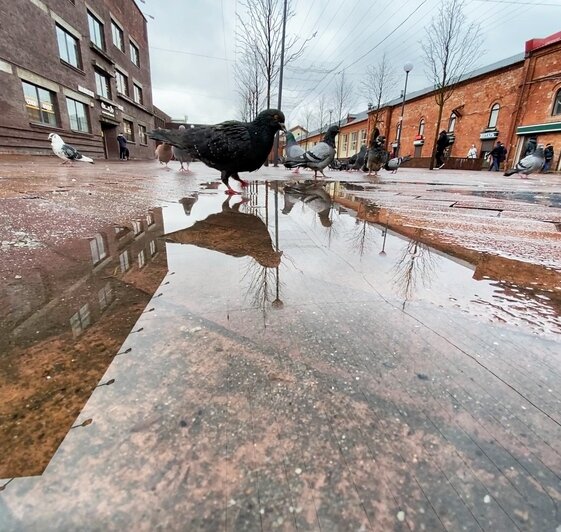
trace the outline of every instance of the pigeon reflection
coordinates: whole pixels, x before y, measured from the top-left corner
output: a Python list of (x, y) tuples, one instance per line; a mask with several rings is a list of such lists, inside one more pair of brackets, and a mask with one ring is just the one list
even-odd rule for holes
[(332, 205), (332, 200), (330, 195), (321, 184), (311, 181), (302, 182), (284, 186), (284, 206), (282, 210), (282, 214), (289, 214), (292, 210), (295, 204), (299, 201), (306, 205), (312, 210), (317, 213), (322, 226), (329, 228), (333, 225), (330, 216)]
[(206, 219), (196, 222), (193, 226), (164, 235), (168, 242), (194, 245), (198, 247), (212, 250), (235, 257), (251, 256), (262, 266), (268, 268), (274, 268), (279, 265), (282, 252), (277, 252), (273, 247), (271, 237), (265, 224), (257, 215), (240, 212), (240, 206), (248, 200), (241, 201), (230, 207), (230, 196), (222, 203), (222, 212), (209, 215)]
[(198, 193), (194, 193), (190, 196), (188, 196), (183, 198), (179, 200), (179, 203), (183, 205), (184, 212), (186, 216), (190, 216), (192, 208), (197, 201), (198, 199)]
[(404, 298), (402, 308), (405, 309), (406, 304), (412, 297), (419, 283), (426, 287), (430, 286), (431, 278), (434, 274), (436, 269), (436, 261), (429, 247), (414, 239), (410, 239), (401, 254), (393, 269), (393, 283), (400, 296)]

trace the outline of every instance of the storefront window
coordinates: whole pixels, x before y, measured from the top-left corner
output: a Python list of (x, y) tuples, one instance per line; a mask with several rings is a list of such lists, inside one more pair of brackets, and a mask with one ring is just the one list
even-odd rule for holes
[(27, 82), (22, 81), (22, 84), (27, 112), (30, 120), (33, 122), (38, 122), (54, 126), (58, 126), (57, 122), (55, 101), (56, 95), (52, 92)]

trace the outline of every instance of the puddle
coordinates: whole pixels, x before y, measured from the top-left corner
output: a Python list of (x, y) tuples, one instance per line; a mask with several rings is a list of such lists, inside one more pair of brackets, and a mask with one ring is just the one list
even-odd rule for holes
[(461, 190), (462, 194), (467, 195), (504, 200), (508, 200), (543, 205), (549, 207), (561, 208), (561, 193), (552, 192), (546, 193), (548, 194), (528, 191), (495, 191)]
[[(518, 359), (532, 346), (540, 356), (535, 378), (539, 380), (561, 332), (560, 291), (538, 289), (530, 266), (526, 283), (514, 283), (498, 274), (505, 260), (495, 267), (491, 255), (481, 264), (470, 264), (358, 217), (357, 213), (331, 200), (339, 191), (339, 184), (252, 183), (245, 198), (226, 196), (210, 186), (122, 226), (105, 228), (91, 238), (46, 251), (41, 263), (32, 264), (2, 290), (3, 308), (1, 337), (0, 478), (43, 476), (18, 484), (16, 480), (4, 484), (9, 502), (21, 512), (30, 498), (62, 508), (65, 500), (54, 501), (48, 485), (59, 484), (66, 493), (83, 493), (99, 500), (109, 471), (123, 470), (118, 482), (133, 482), (131, 468), (143, 469), (156, 455), (175, 464), (182, 427), (190, 426), (190, 437), (196, 438), (196, 418), (184, 405), (215, 400), (222, 392), (229, 400), (247, 385), (259, 395), (257, 363), (266, 365), (267, 382), (279, 386), (300, 381), (311, 390), (322, 380), (314, 372), (321, 368), (332, 390), (348, 390), (349, 382), (338, 381), (329, 364), (347, 352), (338, 364), (364, 378), (353, 364), (377, 365), (392, 370), (400, 364), (388, 352), (406, 360), (421, 357), (419, 331), (445, 340), (456, 349), (500, 357), (532, 374), (533, 369)], [(385, 354), (378, 360), (357, 354), (377, 332), (385, 335)], [(229, 416), (210, 422), (219, 440)], [(419, 380), (432, 380), (421, 362), (415, 370)], [(274, 366), (281, 354), (290, 356), (285, 366)], [(376, 205), (364, 204), (361, 212), (376, 213)], [(148, 490), (149, 478), (138, 480), (143, 493)], [(64, 528), (72, 520), (62, 515), (58, 524)], [(227, 408), (241, 408), (234, 398)], [(225, 374), (224, 356), (231, 366)], [(437, 362), (432, 372), (444, 371)]]

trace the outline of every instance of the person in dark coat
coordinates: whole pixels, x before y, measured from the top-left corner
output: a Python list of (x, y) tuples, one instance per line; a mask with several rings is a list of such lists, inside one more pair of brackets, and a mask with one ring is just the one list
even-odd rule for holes
[(436, 151), (435, 155), (436, 161), (436, 167), (441, 169), (444, 165), (443, 156), (445, 150), (450, 144), (446, 130), (442, 130), (439, 135), (436, 146)]
[(117, 139), (119, 146), (119, 151), (120, 159), (123, 160), (127, 160), (129, 157), (129, 151), (127, 147), (127, 141), (125, 137), (122, 133), (117, 134)]
[(546, 148), (544, 150), (544, 156), (545, 162), (542, 171), (544, 173), (549, 171), (554, 157), (554, 149), (551, 143), (547, 143)]

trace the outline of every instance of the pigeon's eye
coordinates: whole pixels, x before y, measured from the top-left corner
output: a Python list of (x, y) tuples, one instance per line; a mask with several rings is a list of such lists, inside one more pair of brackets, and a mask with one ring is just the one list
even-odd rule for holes
[(274, 118), (275, 121), (279, 121), (279, 115), (277, 114), (275, 114), (273, 118)]

